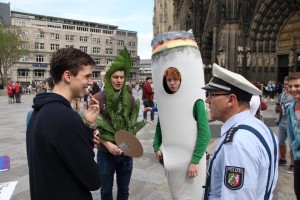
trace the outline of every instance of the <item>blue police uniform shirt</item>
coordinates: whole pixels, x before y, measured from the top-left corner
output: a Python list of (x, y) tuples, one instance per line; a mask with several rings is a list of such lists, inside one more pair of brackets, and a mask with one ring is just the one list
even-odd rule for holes
[[(212, 165), (210, 190), (209, 195), (209, 199), (244, 199), (242, 200), (264, 199), (268, 178), (268, 171), (270, 163), (268, 155), (265, 148), (257, 137), (252, 132), (242, 129), (238, 129), (234, 134), (232, 142), (224, 143), (216, 157)], [(272, 159), (271, 157), (272, 163), (270, 177), (270, 181), (268, 191), (271, 187), (271, 194), (269, 199), (272, 199), (272, 194), (277, 182), (278, 176), (278, 157), (274, 159), (274, 149), (278, 149), (278, 140), (275, 135), (275, 145), (270, 132), (267, 126), (261, 121), (251, 115), (249, 111), (244, 111), (233, 116), (225, 122), (225, 123), (221, 128), (221, 137), (216, 148), (217, 150), (226, 137), (226, 132), (231, 128), (242, 124), (247, 125), (255, 129), (260, 133), (267, 143), (271, 151)]]

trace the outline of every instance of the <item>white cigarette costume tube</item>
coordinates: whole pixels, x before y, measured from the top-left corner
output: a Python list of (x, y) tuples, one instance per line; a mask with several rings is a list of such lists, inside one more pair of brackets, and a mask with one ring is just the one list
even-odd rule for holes
[[(188, 168), (192, 158), (197, 136), (197, 129), (196, 122), (193, 116), (193, 106), (198, 99), (205, 99), (205, 92), (200, 88), (204, 87), (204, 77), (203, 64), (199, 49), (192, 33), (182, 31), (177, 32), (166, 32), (160, 34), (152, 40), (152, 73), (155, 92), (155, 96), (157, 100), (162, 136), (162, 143), (160, 147), (163, 154), (165, 171), (171, 193), (173, 199), (182, 200), (197, 200), (202, 198), (204, 191), (202, 187), (205, 185), (206, 169), (206, 160), (204, 155), (199, 164), (199, 172), (197, 177), (191, 179), (188, 175)], [(163, 87), (163, 78), (165, 70), (170, 67), (174, 67), (178, 69), (181, 74), (181, 84), (177, 92), (173, 94), (168, 94)]]

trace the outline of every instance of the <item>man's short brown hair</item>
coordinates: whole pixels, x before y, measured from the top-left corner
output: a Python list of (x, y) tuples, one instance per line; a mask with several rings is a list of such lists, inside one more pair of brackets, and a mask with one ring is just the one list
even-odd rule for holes
[(300, 72), (294, 72), (296, 73), (291, 73), (289, 76), (289, 80), (291, 80), (300, 79)]
[(68, 70), (69, 71), (75, 76), (77, 75), (82, 65), (83, 66), (89, 65), (93, 66), (95, 65), (95, 61), (93, 60), (89, 54), (78, 49), (74, 48), (62, 48), (53, 53), (52, 58), (50, 64), (50, 72), (51, 76), (53, 79), (54, 83), (57, 83), (61, 81), (62, 76), (64, 72)]

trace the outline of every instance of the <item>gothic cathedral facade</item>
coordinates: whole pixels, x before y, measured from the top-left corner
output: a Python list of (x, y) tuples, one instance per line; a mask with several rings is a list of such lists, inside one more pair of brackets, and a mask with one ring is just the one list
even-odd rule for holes
[(188, 30), (192, 29), (201, 51), (207, 79), (209, 79), (212, 64), (216, 63), (230, 70), (241, 74), (249, 80), (263, 82), (267, 82), (271, 80), (282, 82), (284, 77), (290, 73), (300, 71), (300, 0), (225, 0), (155, 0), (153, 27), (154, 36), (161, 32), (179, 30)]

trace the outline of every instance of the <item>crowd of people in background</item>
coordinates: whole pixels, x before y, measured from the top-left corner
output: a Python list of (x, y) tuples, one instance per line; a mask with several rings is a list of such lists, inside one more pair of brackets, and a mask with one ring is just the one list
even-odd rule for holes
[(40, 84), (43, 81), (33, 81), (32, 83), (24, 85), (21, 84), (20, 81), (15, 81), (17, 82), (10, 81), (6, 87), (6, 92), (8, 96), (8, 103), (10, 104), (17, 103), (21, 103), (21, 97), (22, 95), (31, 94), (35, 94), (36, 89), (36, 85)]
[(8, 103), (10, 104), (17, 103), (21, 103), (21, 99), (22, 87), (20, 86), (20, 82), (18, 81), (16, 82), (9, 82), (9, 83), (6, 88), (8, 97)]

